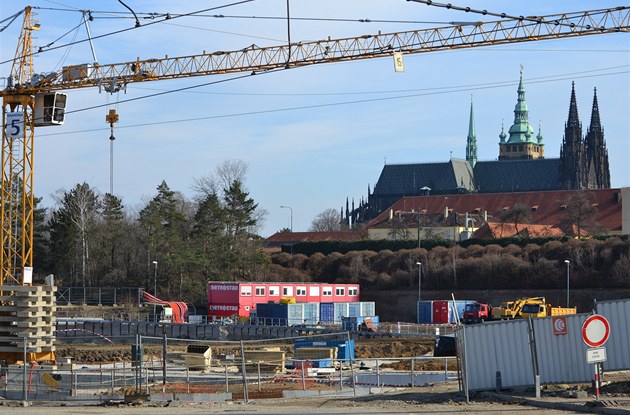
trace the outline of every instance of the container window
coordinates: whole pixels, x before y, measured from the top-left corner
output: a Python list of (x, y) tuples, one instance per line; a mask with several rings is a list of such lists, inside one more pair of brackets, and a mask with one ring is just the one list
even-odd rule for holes
[(294, 296), (293, 295), (293, 287), (289, 286), (285, 286), (287, 287), (283, 287), (283, 296), (288, 297)]
[(345, 288), (341, 287), (337, 287), (335, 290), (335, 295), (338, 296), (344, 296), (345, 294)]
[(256, 290), (255, 295), (258, 296), (265, 296), (265, 291), (266, 293), (265, 287), (256, 287)]
[(279, 286), (270, 286), (269, 289), (269, 296), (279, 296)]
[(323, 287), (322, 290), (322, 295), (325, 296), (332, 296), (332, 287)]
[(296, 296), (306, 296), (306, 287), (297, 287), (296, 290)]
[(348, 295), (351, 296), (357, 296), (358, 294), (358, 289), (356, 288), (348, 288)]
[(317, 298), (320, 294), (319, 287), (317, 286), (310, 286), (309, 289), (309, 295), (312, 296), (317, 296)]
[(252, 294), (252, 287), (250, 286), (245, 286), (241, 287), (241, 295), (244, 296), (251, 296)]

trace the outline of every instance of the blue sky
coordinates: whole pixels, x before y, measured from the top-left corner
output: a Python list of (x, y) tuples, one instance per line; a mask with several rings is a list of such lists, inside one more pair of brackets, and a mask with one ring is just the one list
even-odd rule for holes
[[(314, 217), (327, 208), (341, 209), (347, 197), (358, 202), (376, 182), (384, 163), (448, 161), (449, 157), (464, 158), (471, 96), (474, 101), (479, 160), (496, 160), (502, 121), (508, 129), (512, 122), (520, 64), (523, 68), (531, 123), (537, 131), (541, 124), (547, 157), (558, 157), (569, 104), (571, 81), (575, 81), (579, 113), (585, 132), (590, 120), (593, 90), (596, 86), (609, 155), (613, 187), (630, 186), (630, 37), (624, 33), (404, 56), (406, 72), (395, 74), (391, 58), (311, 66), (220, 83), (182, 92), (116, 105), (121, 118), (115, 129), (114, 158), (114, 191), (132, 211), (152, 197), (160, 181), (192, 198), (194, 180), (212, 174), (217, 165), (226, 160), (244, 160), (249, 166), (246, 188), (268, 215), (260, 233), (265, 237), (290, 224), (290, 211), (279, 206), (292, 206), (294, 231), (306, 231)], [(64, 126), (37, 128), (35, 150), (35, 192), (48, 207), (54, 204), (53, 194), (85, 181), (104, 194), (109, 190), (109, 133), (105, 118), (107, 108), (71, 112), (94, 106), (234, 77), (232, 75), (130, 84), (126, 94), (109, 95), (90, 88), (69, 91), (68, 114)], [(225, 50), (238, 50), (250, 45), (271, 46), (287, 42), (286, 20), (261, 18), (286, 15), (286, 0), (257, 0), (191, 17), (148, 26), (95, 40), (96, 59), (103, 64)], [(477, 21), (479, 16), (401, 0), (291, 1), (291, 41), (304, 41), (441, 26), (451, 21)], [(46, 45), (70, 31), (52, 46), (69, 44), (82, 16), (71, 9), (94, 10), (93, 37), (134, 26), (133, 19), (105, 18), (101, 11), (125, 13), (126, 9), (117, 1), (1, 1), (0, 20), (29, 5), (42, 7), (36, 10), (41, 27), (34, 40), (35, 47)], [(517, 15), (542, 15), (625, 5), (623, 1), (470, 1), (456, 5)], [(36, 55), (34, 63), (35, 72), (58, 70), (61, 66), (93, 62), (89, 46), (84, 43)], [(191, 0), (185, 2), (125, 0), (136, 13), (186, 13), (232, 3)], [(21, 18), (0, 34), (1, 62), (13, 58), (21, 24)], [(8, 76), (10, 64), (0, 64), (0, 77)], [(76, 40), (87, 37), (81, 25), (76, 32)]]

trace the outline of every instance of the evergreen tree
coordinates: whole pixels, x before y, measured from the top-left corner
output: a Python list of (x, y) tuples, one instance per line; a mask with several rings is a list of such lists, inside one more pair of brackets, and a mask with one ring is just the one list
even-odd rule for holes
[(145, 233), (147, 248), (146, 268), (147, 286), (153, 286), (153, 275), (151, 271), (152, 260), (158, 261), (160, 271), (158, 275), (158, 293), (161, 291), (167, 295), (181, 297), (184, 290), (185, 275), (194, 259), (188, 243), (189, 230), (184, 201), (180, 195), (170, 189), (164, 180), (157, 188), (158, 194), (140, 211), (139, 221)]

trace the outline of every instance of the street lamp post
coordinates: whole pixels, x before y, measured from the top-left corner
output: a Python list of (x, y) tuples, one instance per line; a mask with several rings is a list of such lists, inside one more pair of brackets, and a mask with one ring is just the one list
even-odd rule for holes
[[(154, 266), (154, 285), (153, 296), (157, 298), (156, 294), (157, 284), (157, 272), (158, 262), (154, 260), (152, 263)], [(154, 298), (154, 303), (153, 318), (156, 319), (156, 305), (155, 301), (156, 301)]]
[(282, 208), (286, 208), (290, 210), (290, 229), (292, 233), (293, 231), (293, 212), (291, 207), (289, 206), (285, 206), (283, 205), (279, 207)]
[(570, 279), (570, 262), (569, 260), (565, 260), (566, 267), (567, 281), (567, 285), (566, 302), (566, 306), (568, 309), (569, 305)]
[(422, 270), (422, 266), (421, 262), (417, 262), (416, 264), (418, 265), (418, 302), (421, 301), (421, 282)]

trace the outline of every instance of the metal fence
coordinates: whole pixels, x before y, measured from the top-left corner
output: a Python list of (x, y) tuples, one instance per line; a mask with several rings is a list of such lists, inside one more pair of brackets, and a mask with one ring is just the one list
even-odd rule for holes
[[(95, 400), (100, 401), (136, 399), (157, 401), (173, 399), (184, 401), (202, 400), (207, 401), (245, 401), (261, 398), (297, 398), (307, 396), (356, 396), (375, 392), (374, 388), (401, 387), (413, 388), (429, 383), (451, 380), (458, 376), (455, 358), (412, 357), (402, 358), (375, 358), (355, 356), (353, 342), (347, 332), (337, 334), (257, 341), (218, 342), (214, 341), (185, 341), (180, 339), (137, 336), (135, 344), (128, 345), (129, 355), (120, 361), (95, 364), (77, 364), (60, 355), (57, 366), (12, 365), (5, 369), (0, 381), (0, 390), (5, 399), (38, 400)], [(94, 350), (107, 350), (107, 344), (103, 343)]]
[(57, 287), (56, 297), (57, 305), (108, 305), (110, 306), (124, 304), (128, 304), (137, 305), (141, 303), (143, 289), (135, 287), (107, 288), (102, 287)]

